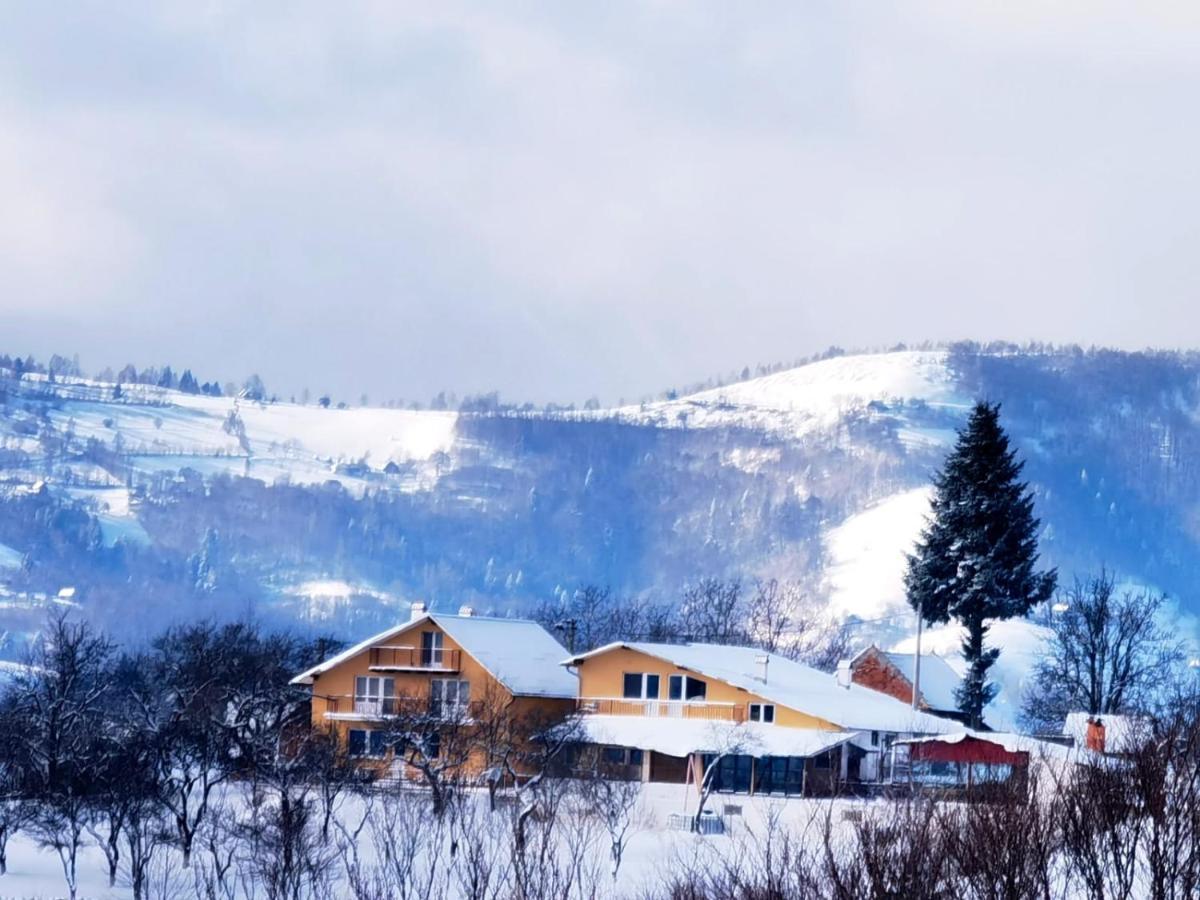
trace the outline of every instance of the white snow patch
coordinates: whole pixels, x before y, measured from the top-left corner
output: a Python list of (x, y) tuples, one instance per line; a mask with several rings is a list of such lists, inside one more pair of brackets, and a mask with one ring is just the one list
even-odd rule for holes
[[(842, 356), (672, 400), (602, 411), (597, 414), (657, 423), (663, 427), (695, 427), (738, 426), (780, 431), (796, 436), (835, 426), (847, 413), (865, 410), (872, 403), (882, 403), (895, 412), (906, 401), (919, 400), (929, 407), (967, 410), (971, 399), (959, 393), (947, 363), (946, 351), (906, 351), (898, 352)], [(909, 439), (941, 443), (947, 438), (941, 431), (912, 432)]]
[(929, 511), (932, 487), (926, 486), (890, 496), (846, 520), (827, 534), (826, 545), (830, 561), (827, 571), (830, 584), (830, 610), (836, 615), (870, 620), (909, 613), (903, 582), (907, 553), (911, 552)]
[(0, 544), (0, 569), (14, 569), (21, 567), (23, 556), (21, 552), (5, 544)]

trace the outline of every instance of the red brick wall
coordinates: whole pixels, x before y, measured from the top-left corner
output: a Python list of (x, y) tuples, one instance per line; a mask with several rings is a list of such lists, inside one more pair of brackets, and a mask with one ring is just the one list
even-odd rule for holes
[(869, 652), (860, 659), (852, 671), (852, 682), (857, 684), (884, 693), (906, 703), (912, 703), (912, 686), (904, 676), (884, 658), (874, 652)]

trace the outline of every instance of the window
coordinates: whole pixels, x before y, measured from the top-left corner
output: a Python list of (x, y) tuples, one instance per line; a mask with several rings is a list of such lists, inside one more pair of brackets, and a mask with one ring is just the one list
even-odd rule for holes
[(616, 746), (609, 746), (602, 748), (601, 759), (604, 764), (615, 766), (641, 766), (643, 761), (643, 750), (636, 748), (627, 748)]
[(775, 706), (772, 704), (765, 704), (753, 703), (749, 705), (749, 719), (754, 722), (773, 723), (775, 719)]
[(387, 755), (387, 746), (385, 733), (381, 731), (370, 731), (368, 734), (368, 749), (370, 757), (383, 757)]
[(660, 678), (657, 674), (643, 673), (625, 673), (623, 680), (623, 697), (627, 699), (659, 699)]
[(348, 733), (348, 756), (358, 758), (381, 758), (387, 755), (388, 748), (385, 732), (361, 729), (350, 729)]
[(465, 680), (449, 679), (431, 679), (430, 684), (430, 710), (432, 714), (450, 717), (466, 714), (469, 703), (469, 682)]
[(668, 688), (670, 700), (705, 700), (707, 685), (702, 680), (683, 675), (670, 675)]
[(441, 666), (443, 662), (443, 642), (444, 636), (441, 632), (425, 631), (422, 635), (421, 666)]
[(833, 751), (827, 751), (814, 757), (814, 768), (820, 770), (824, 770), (832, 768), (832, 763)]
[(393, 715), (395, 711), (394, 688), (394, 679), (374, 676), (358, 676), (355, 680), (354, 711), (359, 714), (372, 716)]
[(879, 746), (880, 740), (880, 733), (875, 730), (871, 731), (870, 740), (871, 746), (875, 747)]

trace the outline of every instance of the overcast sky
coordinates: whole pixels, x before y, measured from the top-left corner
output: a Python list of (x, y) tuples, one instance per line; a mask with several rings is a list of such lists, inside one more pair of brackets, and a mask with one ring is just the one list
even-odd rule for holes
[(656, 3), (280, 3), (122, 3), (0, 3), (0, 332), (6, 352), (79, 352), (86, 368), (169, 362), (221, 380), (258, 371), (275, 390), (426, 399), (441, 387), (461, 393), (496, 388), (512, 399), (632, 398), (756, 362), (795, 358), (834, 344), (852, 347), (963, 337), (1200, 347), (1200, 3), (1006, 2)]

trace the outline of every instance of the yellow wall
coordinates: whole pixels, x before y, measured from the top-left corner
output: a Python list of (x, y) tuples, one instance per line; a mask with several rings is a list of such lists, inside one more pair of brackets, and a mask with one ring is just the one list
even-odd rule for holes
[(683, 674), (705, 681), (707, 685), (706, 701), (716, 703), (733, 703), (742, 706), (751, 703), (775, 703), (775, 724), (790, 727), (839, 731), (840, 727), (823, 719), (784, 706), (774, 701), (706, 675), (702, 672), (681, 668), (667, 661), (631, 648), (618, 647), (582, 661), (578, 666), (580, 696), (586, 698), (621, 698), (623, 694), (623, 677), (625, 673), (646, 673), (660, 675), (660, 700), (666, 701), (668, 688), (667, 677), (673, 674)]
[[(335, 696), (339, 701), (338, 714), (352, 712), (355, 678), (359, 676), (389, 677), (394, 679), (396, 697), (427, 701), (430, 694), (430, 682), (434, 679), (451, 679), (466, 680), (470, 683), (469, 702), (509, 706), (513, 717), (537, 715), (553, 716), (567, 713), (575, 705), (572, 699), (514, 696), (432, 620), (424, 620), (376, 644), (380, 646), (414, 647), (419, 651), (424, 630), (443, 633), (444, 660), (449, 664), (452, 651), (459, 651), (456, 671), (429, 670), (411, 671), (371, 671), (369, 648), (316, 677), (312, 689), (312, 724), (317, 727), (335, 729), (344, 745), (350, 728), (374, 729), (384, 726), (372, 720), (326, 719), (326, 712), (333, 706), (327, 699)], [(483, 768), (482, 756), (473, 753), (468, 769)], [(364, 759), (364, 765), (380, 765), (378, 760)]]
[(325, 723), (325, 713), (329, 707), (324, 698), (337, 697), (339, 702), (338, 713), (352, 710), (356, 676), (389, 677), (395, 679), (395, 696), (424, 700), (428, 699), (431, 679), (452, 679), (467, 680), (470, 684), (470, 701), (475, 702), (495, 698), (507, 702), (512, 696), (497, 681), (433, 621), (424, 620), (381, 642), (377, 646), (411, 646), (420, 651), (423, 631), (433, 631), (443, 633), (444, 658), (448, 660), (451, 655), (449, 651), (458, 651), (458, 671), (451, 672), (438, 670), (404, 671), (373, 671), (369, 668), (370, 654), (369, 649), (347, 660), (330, 670), (316, 677), (312, 689), (313, 694), (312, 715), (314, 724)]

